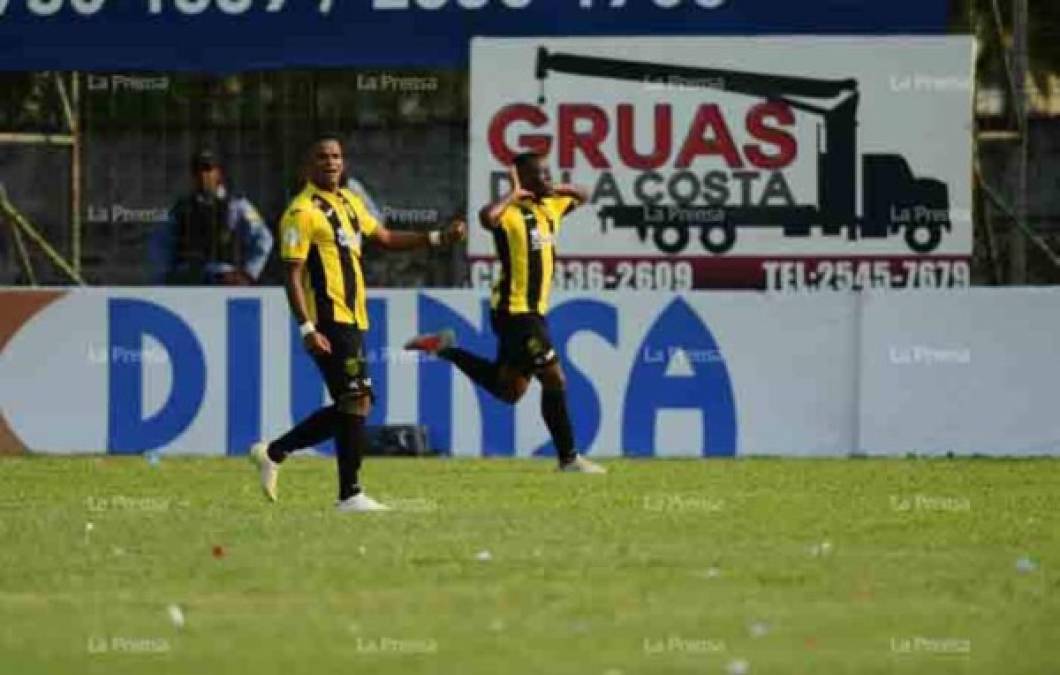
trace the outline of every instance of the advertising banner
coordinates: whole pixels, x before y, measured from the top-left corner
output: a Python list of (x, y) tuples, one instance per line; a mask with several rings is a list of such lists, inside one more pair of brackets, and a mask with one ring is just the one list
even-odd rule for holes
[[(194, 454), (242, 454), (256, 439), (273, 437), (326, 401), (324, 386), (291, 320), (282, 291), (91, 289), (58, 294), (3, 293), (0, 303), (30, 305), (9, 323), (10, 338), (0, 358), (0, 403), (9, 442), (41, 451), (136, 453), (148, 450)], [(753, 448), (761, 452), (843, 453), (853, 444), (853, 297), (779, 299), (753, 294), (558, 296), (549, 317), (553, 342), (564, 363), (578, 447), (594, 455), (731, 456)], [(470, 291), (386, 291), (371, 294), (365, 352), (378, 400), (369, 423), (427, 425), (432, 447), (446, 454), (477, 456), (526, 456), (553, 452), (541, 417), (537, 385), (515, 409), (493, 399), (447, 363), (400, 350), (399, 345), (416, 333), (453, 327), (463, 347), (492, 358), (497, 348), (483, 297)]]
[(797, 4), (782, 0), (105, 0), (0, 0), (0, 70), (134, 70), (222, 72), (275, 68), (377, 66), (466, 67), (469, 39), (473, 36), (813, 33), (940, 33), (946, 30), (948, 3), (944, 0), (844, 0), (806, 0)]
[[(613, 40), (587, 38), (479, 39), (472, 46), (471, 160), (469, 191), (471, 212), (508, 191), (507, 168), (515, 154), (532, 149), (546, 154), (557, 181), (580, 183), (590, 189), (591, 203), (566, 217), (557, 243), (556, 287), (574, 290), (685, 290), (693, 288), (765, 288), (773, 291), (968, 286), (972, 236), (970, 170), (972, 159), (972, 40), (967, 37), (787, 37), (626, 38), (617, 51)], [(487, 288), (498, 275), (492, 237), (480, 227), (471, 238), (472, 285)]]
[[(1060, 380), (1060, 349), (1053, 338), (1060, 329), (1060, 290), (1015, 288), (903, 293), (774, 294), (737, 292), (559, 294), (548, 317), (553, 342), (563, 364), (578, 449), (594, 456), (727, 457), (742, 455), (841, 456), (858, 452), (899, 455), (909, 453), (1060, 454), (1060, 418), (1055, 413), (1055, 382)], [(0, 451), (137, 454), (147, 451), (205, 455), (242, 455), (255, 440), (273, 438), (326, 402), (326, 392), (291, 320), (282, 291), (99, 288), (68, 291), (0, 291)], [(410, 335), (452, 327), (462, 347), (492, 359), (496, 349), (484, 298), (472, 291), (409, 291), (375, 291), (368, 302), (372, 325), (365, 338), (366, 359), (377, 398), (370, 424), (425, 424), (433, 450), (456, 456), (529, 456), (553, 454), (542, 419), (537, 384), (514, 409), (476, 388), (449, 363), (400, 350)]]

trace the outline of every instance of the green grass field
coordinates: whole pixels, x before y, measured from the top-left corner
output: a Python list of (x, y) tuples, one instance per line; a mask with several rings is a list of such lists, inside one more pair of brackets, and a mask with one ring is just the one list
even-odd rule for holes
[[(609, 476), (559, 475), (544, 460), (368, 460), (364, 477), (371, 494), (398, 507), (386, 514), (337, 514), (332, 509), (334, 470), (331, 461), (296, 458), (285, 465), (278, 505), (261, 500), (249, 464), (243, 459), (165, 459), (156, 467), (139, 458), (0, 458), (0, 674), (279, 673), (504, 673), (628, 675), (642, 673), (825, 673), (1059, 673), (1060, 665), (1060, 462), (1045, 460), (871, 460), (611, 461)], [(168, 614), (170, 604), (181, 608), (182, 628)]]

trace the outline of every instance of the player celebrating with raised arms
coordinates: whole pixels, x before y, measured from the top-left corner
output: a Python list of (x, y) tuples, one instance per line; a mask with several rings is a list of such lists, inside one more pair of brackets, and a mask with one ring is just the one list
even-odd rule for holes
[(372, 215), (360, 198), (344, 186), (345, 167), (341, 142), (335, 136), (323, 136), (313, 143), (307, 157), (308, 183), (289, 205), (280, 224), (281, 255), (285, 264), (285, 286), (290, 308), (300, 328), (303, 341), (321, 373), (334, 404), (319, 409), (274, 442), (254, 444), (249, 454), (260, 470), (261, 487), (269, 499), (276, 501), (279, 466), (289, 454), (334, 437), (339, 481), (337, 508), (341, 511), (380, 511), (388, 508), (361, 492), (359, 471), (366, 448), (365, 423), (374, 396), (362, 344), (363, 334), (368, 328), (364, 278), (360, 262), (363, 238), (368, 237), (387, 250), (405, 250), (449, 245), (466, 237), (466, 225), (462, 217), (454, 220), (448, 229), (428, 232), (399, 232), (389, 230)]
[(587, 473), (606, 473), (605, 469), (577, 454), (566, 398), (565, 377), (550, 339), (546, 320), (554, 263), (554, 241), (564, 216), (588, 200), (588, 191), (575, 185), (553, 184), (550, 171), (543, 155), (530, 152), (516, 156), (511, 172), (512, 189), (507, 195), (483, 207), (479, 213), (479, 222), (493, 234), (497, 255), (502, 264), (502, 276), (494, 286), (491, 297), (491, 324), (499, 342), (496, 361), (490, 361), (455, 346), (455, 333), (451, 330), (415, 337), (404, 348), (433, 354), (452, 363), (476, 383), (504, 402), (514, 405), (524, 395), (533, 376), (542, 384), (541, 413), (557, 451), (560, 470)]

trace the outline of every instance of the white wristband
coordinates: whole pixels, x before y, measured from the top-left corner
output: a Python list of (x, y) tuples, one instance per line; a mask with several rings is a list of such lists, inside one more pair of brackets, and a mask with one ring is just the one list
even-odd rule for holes
[(299, 326), (299, 330), (302, 338), (304, 338), (312, 333), (316, 332), (316, 327), (311, 321), (307, 321)]
[(433, 247), (439, 247), (442, 243), (442, 233), (438, 230), (433, 230), (429, 232), (429, 244)]

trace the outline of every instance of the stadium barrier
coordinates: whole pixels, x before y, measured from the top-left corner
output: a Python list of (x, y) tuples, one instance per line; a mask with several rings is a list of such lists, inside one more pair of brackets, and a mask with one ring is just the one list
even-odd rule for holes
[[(955, 291), (778, 294), (739, 292), (557, 294), (550, 317), (554, 343), (564, 362), (578, 445), (595, 456), (676, 456), (906, 454), (1060, 455), (1060, 418), (1054, 409), (1060, 370), (1060, 288), (975, 288)], [(281, 289), (256, 290), (91, 288), (65, 291), (0, 290), (0, 411), (0, 445), (6, 452), (29, 448), (44, 453), (140, 453), (148, 450), (195, 455), (243, 454), (253, 440), (278, 434), (326, 400), (322, 383), (302, 348)], [(530, 456), (553, 452), (540, 416), (536, 386), (515, 409), (493, 400), (444, 362), (400, 351), (399, 345), (412, 334), (450, 326), (466, 348), (491, 355), (495, 348), (483, 295), (469, 290), (374, 291), (368, 305), (372, 323), (365, 345), (378, 399), (370, 424), (424, 424), (435, 451), (466, 456)]]

